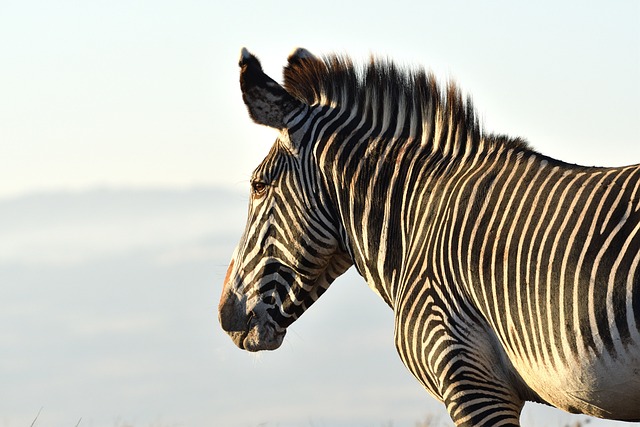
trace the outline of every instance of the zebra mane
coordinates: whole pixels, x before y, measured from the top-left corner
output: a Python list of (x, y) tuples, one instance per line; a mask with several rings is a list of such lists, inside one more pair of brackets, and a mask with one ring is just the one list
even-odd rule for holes
[[(485, 135), (475, 110), (470, 96), (464, 97), (456, 84), (452, 81), (442, 87), (431, 72), (427, 73), (422, 68), (414, 69), (398, 66), (390, 60), (372, 57), (368, 64), (356, 65), (349, 56), (334, 54), (321, 57), (293, 54), (284, 70), (284, 88), (293, 96), (309, 105), (323, 105), (335, 107), (347, 105), (352, 106), (357, 105), (361, 114), (376, 114), (392, 123), (380, 137), (407, 137), (411, 131), (412, 120), (417, 120), (420, 133), (432, 131), (434, 123), (446, 131), (441, 133), (446, 135), (451, 131), (455, 132), (458, 140), (460, 136), (476, 143), (483, 138), (521, 148), (527, 147), (526, 142), (519, 138), (512, 138), (502, 135)], [(397, 127), (398, 122), (406, 125)]]

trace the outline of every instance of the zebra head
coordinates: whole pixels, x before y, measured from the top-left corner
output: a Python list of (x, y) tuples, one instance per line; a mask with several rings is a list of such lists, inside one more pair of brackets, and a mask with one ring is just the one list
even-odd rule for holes
[[(314, 158), (308, 118), (314, 114), (314, 107), (294, 96), (264, 73), (258, 59), (243, 48), (239, 64), (241, 68), (240, 79), (243, 98), (252, 119), (257, 123), (277, 129), (280, 133), (269, 153), (252, 175), (251, 182), (249, 212), (246, 228), (233, 256), (226, 275), (219, 307), (219, 318), (221, 325), (238, 347), (251, 351), (276, 349), (281, 345), (288, 326), (294, 321), (327, 289), (331, 282), (351, 266), (351, 259), (346, 253), (334, 213), (328, 208), (327, 197)], [(317, 59), (304, 50), (298, 49), (289, 58), (289, 68)]]

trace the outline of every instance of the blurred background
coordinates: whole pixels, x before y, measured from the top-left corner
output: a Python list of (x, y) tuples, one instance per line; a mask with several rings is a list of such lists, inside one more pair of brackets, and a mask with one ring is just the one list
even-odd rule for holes
[[(346, 273), (290, 330), (281, 350), (255, 355), (238, 350), (218, 326), (216, 308), (229, 257), (245, 225), (249, 175), (271, 146), (275, 133), (250, 122), (239, 92), (237, 60), (243, 45), (260, 57), (266, 71), (278, 80), (288, 53), (299, 45), (319, 54), (336, 51), (366, 60), (371, 53), (392, 57), (402, 64), (430, 67), (443, 82), (453, 78), (473, 99), (487, 130), (526, 138), (538, 151), (571, 162), (592, 165), (620, 165), (640, 162), (640, 3), (636, 1), (461, 1), (273, 2), (149, 1), (18, 1), (0, 1), (0, 426), (303, 426), (402, 426), (449, 425), (444, 407), (427, 395), (404, 367), (393, 349), (393, 314), (353, 271)], [(593, 426), (629, 425), (574, 416), (541, 405), (527, 404), (522, 419), (524, 426), (559, 426), (586, 420)]]

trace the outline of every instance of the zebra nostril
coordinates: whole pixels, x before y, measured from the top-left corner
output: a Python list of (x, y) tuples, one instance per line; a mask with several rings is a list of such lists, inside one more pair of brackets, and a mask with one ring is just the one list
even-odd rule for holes
[(274, 296), (273, 295), (269, 295), (262, 298), (263, 302), (268, 305), (275, 305), (276, 301)]

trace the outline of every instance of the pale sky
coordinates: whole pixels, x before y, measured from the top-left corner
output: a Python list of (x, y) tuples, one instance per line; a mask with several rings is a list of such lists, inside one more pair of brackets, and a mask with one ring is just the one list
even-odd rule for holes
[[(71, 1), (0, 0), (0, 296), (0, 424), (28, 426), (40, 406), (45, 407), (40, 425), (74, 425), (84, 415), (83, 425), (151, 425), (155, 413), (179, 425), (260, 425), (261, 421), (243, 407), (248, 390), (261, 397), (251, 404), (270, 425), (380, 426), (387, 419), (400, 426), (412, 426), (425, 414), (444, 411), (404, 369), (392, 346), (392, 314), (352, 270), (292, 328), (282, 349), (258, 357), (239, 351), (217, 326), (214, 311), (226, 265), (242, 228), (248, 177), (268, 150), (276, 134), (251, 122), (240, 97), (237, 60), (244, 45), (260, 58), (266, 71), (278, 81), (288, 53), (300, 45), (319, 55), (335, 51), (366, 59), (371, 52), (434, 70), (442, 80), (453, 79), (472, 97), (487, 130), (523, 137), (539, 152), (574, 163), (605, 165), (640, 163), (640, 1), (614, 1), (325, 1), (321, 2), (269, 1), (214, 2), (205, 0)], [(568, 419), (560, 412), (528, 404), (522, 419), (526, 426), (560, 425)], [(233, 191), (147, 193), (130, 190), (143, 188), (176, 189), (212, 186)], [(286, 400), (271, 395), (273, 372), (283, 372), (281, 387), (292, 395)], [(322, 358), (310, 373), (305, 371), (305, 358)], [(352, 300), (364, 305), (353, 320)], [(77, 197), (64, 194), (70, 190), (88, 190)], [(613, 422), (593, 422), (592, 426), (614, 426)]]
[(247, 177), (265, 153), (275, 134), (250, 123), (239, 95), (237, 59), (243, 45), (260, 57), (266, 70), (278, 80), (288, 52), (300, 45), (318, 54), (336, 51), (364, 59), (372, 52), (433, 69), (442, 79), (453, 78), (472, 96), (488, 130), (525, 137), (538, 150), (571, 162), (612, 165), (640, 162), (640, 3), (636, 0), (595, 2), (591, 1), (484, 2), (446, 1), (347, 2), (333, 0), (307, 4), (296, 1), (254, 1), (232, 2), (190, 1), (60, 1), (2, 0), (0, 8), (0, 198), (33, 191), (103, 187), (184, 187), (213, 184), (245, 190)]

